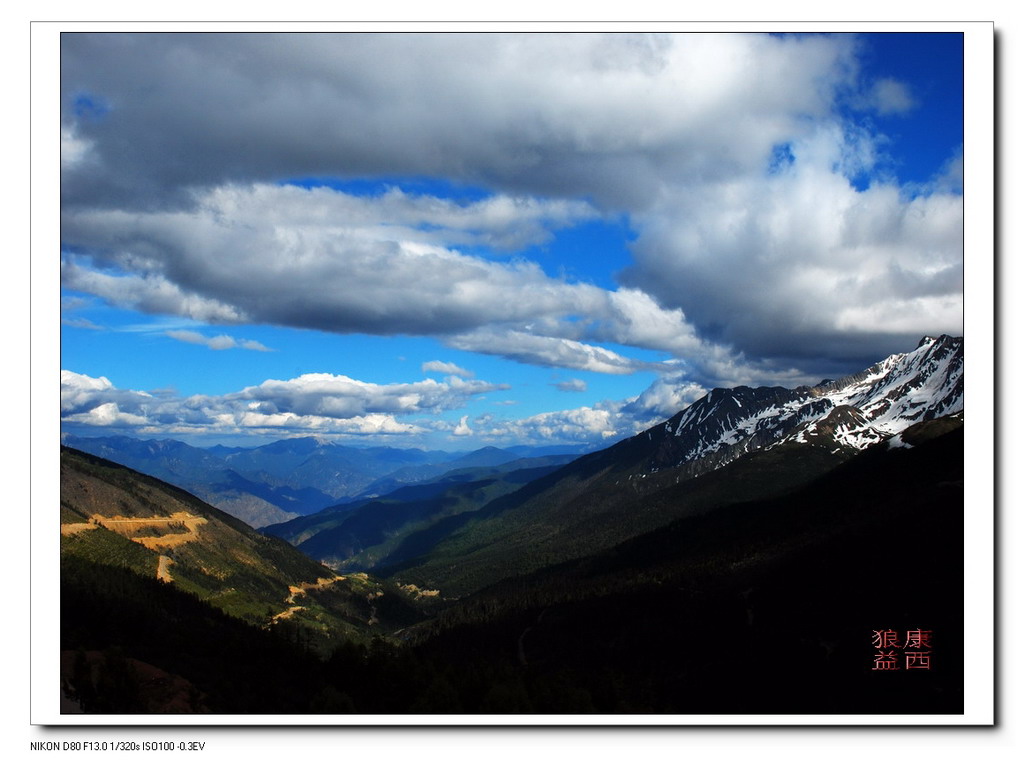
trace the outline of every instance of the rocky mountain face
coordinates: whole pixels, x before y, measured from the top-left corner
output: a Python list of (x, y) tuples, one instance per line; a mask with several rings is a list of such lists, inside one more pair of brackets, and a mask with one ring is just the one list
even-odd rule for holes
[(638, 469), (644, 474), (687, 465), (691, 477), (716, 469), (747, 453), (791, 442), (823, 445), (837, 452), (852, 452), (893, 437), (915, 423), (951, 415), (963, 411), (963, 337), (924, 337), (914, 351), (893, 355), (863, 371), (834, 381), (824, 381), (816, 386), (791, 389), (775, 387), (716, 389), (672, 418), (612, 448), (624, 454), (635, 453), (647, 456)]

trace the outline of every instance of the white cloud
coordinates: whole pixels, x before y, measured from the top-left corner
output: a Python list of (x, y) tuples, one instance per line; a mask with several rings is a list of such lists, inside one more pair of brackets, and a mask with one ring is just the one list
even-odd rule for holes
[[(116, 389), (107, 377), (92, 377), (63, 369), (60, 374), (61, 408), (62, 418), (89, 412), (102, 405), (113, 404), (135, 411), (145, 410), (150, 404), (153, 398), (145, 392)], [(110, 412), (109, 408), (105, 411), (101, 411), (95, 418), (101, 418)]]
[[(341, 332), (426, 334), (470, 329), (486, 322), (523, 321), (585, 311), (602, 300), (602, 292), (593, 286), (573, 285), (547, 277), (537, 264), (523, 261), (496, 263), (439, 245), (444, 231), (411, 229), (395, 232), (376, 223), (364, 227), (348, 218), (348, 205), (355, 200), (373, 222), (389, 219), (388, 199), (357, 199), (332, 190), (255, 185), (216, 189), (198, 196), (193, 210), (134, 213), (123, 211), (68, 212), (63, 219), (63, 237), (92, 253), (89, 261), (68, 250), (62, 261), (64, 285), (95, 294), (116, 304), (154, 313), (175, 314), (206, 322), (233, 323), (247, 320)], [(527, 201), (520, 207), (544, 210), (543, 201)], [(463, 222), (470, 229), (487, 224), (482, 220)], [(452, 204), (435, 199), (441, 214)]]
[(127, 413), (122, 413), (116, 403), (108, 402), (97, 406), (85, 412), (76, 413), (63, 417), (65, 421), (91, 426), (112, 427), (132, 426), (133, 427), (148, 424), (149, 420), (143, 416)]
[(614, 409), (597, 406), (538, 414), (524, 419), (496, 421), (486, 418), (477, 418), (477, 435), (494, 439), (532, 443), (557, 442), (590, 443), (615, 437), (620, 434), (621, 424), (618, 414)]
[(331, 235), (343, 232), (352, 239), (400, 243), (409, 241), (438, 246), (485, 246), (506, 250), (513, 250), (548, 242), (552, 231), (598, 217), (598, 213), (592, 205), (579, 200), (545, 199), (529, 196), (492, 195), (476, 201), (462, 203), (436, 196), (410, 194), (395, 185), (376, 196), (353, 195), (325, 186), (307, 188), (289, 185), (254, 184), (250, 185), (226, 185), (213, 188), (199, 202), (200, 206), (216, 213), (222, 225), (269, 218), (280, 231), (294, 238), (311, 229)]
[(266, 434), (288, 432), (353, 435), (412, 435), (421, 434), (427, 430), (414, 424), (402, 423), (389, 414), (377, 413), (344, 418), (286, 413), (275, 413), (232, 412), (218, 415), (215, 428), (203, 431), (243, 431), (248, 434)]
[(435, 360), (423, 363), (421, 369), (425, 372), (435, 372), (467, 378), (471, 378), (475, 375), (471, 372), (452, 363)]
[(687, 379), (684, 375), (677, 373), (660, 377), (637, 397), (624, 405), (623, 409), (633, 414), (636, 419), (641, 422), (664, 420), (669, 418), (708, 393), (708, 389)]
[(850, 84), (856, 73), (854, 40), (845, 36), (770, 37), (766, 35), (546, 34), (431, 34), (411, 35), (156, 35), (130, 36), (66, 35), (62, 47), (62, 86), (66, 105), (79, 93), (96, 93), (113, 106), (107, 120), (78, 125), (84, 139), (94, 141), (101, 167), (68, 177), (65, 192), (71, 201), (118, 199), (143, 207), (174, 192), (173, 186), (215, 185), (234, 173), (246, 180), (330, 174), (353, 176), (437, 176), (553, 197), (590, 197), (604, 204), (630, 208), (656, 198), (665, 179), (723, 177), (759, 163), (772, 146), (799, 133), (804, 123), (828, 113), (837, 88)]
[(883, 78), (876, 81), (871, 91), (871, 104), (881, 115), (896, 114), (903, 114), (912, 110), (917, 104), (906, 84), (891, 78)]
[[(495, 262), (435, 244), (440, 230), (402, 232), (403, 241), (379, 226), (392, 214), (390, 197), (360, 199), (331, 190), (254, 185), (211, 190), (198, 197), (196, 210), (151, 213), (105, 212), (68, 213), (64, 219), (65, 236), (93, 253), (88, 261), (69, 251), (64, 254), (63, 282), (72, 289), (89, 291), (119, 305), (187, 317), (204, 322), (263, 322), (340, 332), (439, 334), (454, 348), (504, 356), (525, 363), (610, 373), (627, 373), (649, 366), (583, 340), (611, 342), (664, 351), (676, 356), (703, 356), (715, 352), (699, 338), (680, 308), (664, 309), (645, 292), (632, 287), (613, 291), (547, 276), (537, 264), (521, 260)], [(173, 330), (172, 337), (222, 350), (233, 346), (229, 335), (210, 340), (193, 331)], [(450, 202), (434, 199), (421, 213), (457, 219)], [(519, 201), (514, 204), (497, 201), (493, 207), (544, 211), (556, 202)], [(475, 204), (488, 220), (499, 219), (486, 200)], [(345, 218), (350, 208), (357, 209), (357, 218), (373, 224), (364, 229)]]
[(508, 388), (478, 380), (465, 380), (453, 375), (442, 382), (431, 379), (413, 383), (379, 384), (360, 381), (346, 376), (312, 372), (287, 381), (268, 380), (259, 385), (246, 388), (228, 398), (260, 402), (259, 410), (264, 413), (287, 412), (300, 414), (347, 418), (367, 413), (407, 414), (425, 412), (437, 413), (460, 407), (470, 398), (476, 395)]
[(205, 298), (192, 291), (183, 290), (167, 278), (155, 274), (135, 275), (121, 275), (107, 274), (79, 264), (72, 255), (64, 254), (61, 261), (61, 279), (64, 286), (70, 289), (89, 293), (102, 298), (117, 306), (134, 308), (147, 313), (175, 315), (208, 323), (223, 323), (232, 324), (245, 321), (246, 316), (234, 308), (214, 299)]
[(519, 362), (535, 365), (573, 369), (612, 374), (629, 374), (645, 367), (644, 363), (624, 357), (605, 348), (569, 339), (537, 335), (531, 333), (499, 328), (487, 328), (476, 331), (448, 337), (444, 341), (453, 348), (495, 355)]
[(912, 343), (931, 327), (961, 333), (963, 280), (963, 197), (941, 192), (909, 198), (894, 184), (879, 183), (858, 191), (836, 167), (842, 164), (846, 145), (841, 134), (826, 131), (807, 142), (794, 145), (795, 162), (781, 174), (753, 177), (726, 184), (677, 189), (643, 219), (635, 249), (636, 263), (623, 278), (653, 297), (663, 306), (685, 308), (687, 320), (706, 335), (760, 357), (869, 356), (881, 345)]
[(92, 330), (103, 330), (103, 327), (86, 318), (76, 317), (61, 317), (61, 324), (63, 325)]
[(89, 160), (91, 151), (94, 143), (79, 136), (74, 126), (62, 126), (60, 134), (60, 160), (62, 170), (69, 170)]
[(460, 420), (457, 426), (452, 431), (453, 436), (469, 436), (473, 434), (473, 430), (468, 426), (468, 415), (463, 415)]
[(576, 378), (554, 382), (553, 385), (559, 390), (565, 392), (585, 392), (587, 389), (586, 381)]
[[(859, 44), (854, 36), (682, 35), (178, 35), (75, 35), (62, 42), (63, 134), (68, 160), (62, 174), (65, 285), (125, 307), (219, 324), (266, 323), (344, 333), (436, 335), (454, 347), (539, 365), (609, 373), (669, 369), (627, 357), (600, 345), (621, 344), (659, 351), (704, 385), (781, 381), (828, 359), (872, 359), (940, 328), (957, 332), (962, 312), (962, 158), (928, 186), (904, 187), (878, 173), (885, 140), (849, 116), (849, 105), (889, 115), (908, 113), (921, 95), (893, 77), (865, 83), (858, 69)], [(536, 262), (490, 260), (479, 253), (544, 245), (559, 228), (623, 213), (637, 237), (631, 248), (636, 264), (617, 278), (625, 287), (612, 291), (549, 276)], [(279, 185), (281, 179), (313, 178), (440, 178), (453, 184), (449, 196), (417, 195), (396, 185), (373, 197)], [(77, 121), (72, 104), (79, 93), (94, 94), (111, 112), (101, 119)]]
[(238, 346), (244, 349), (255, 351), (274, 351), (257, 341), (243, 339), (238, 341)]
[(628, 436), (676, 412), (706, 391), (678, 373), (663, 377), (638, 398), (604, 402), (588, 407), (545, 413), (521, 419), (498, 419), (489, 414), (473, 419), (463, 414), (455, 424), (429, 421), (402, 421), (399, 417), (453, 411), (478, 394), (504, 388), (481, 381), (465, 381), (453, 375), (441, 383), (431, 379), (405, 384), (376, 384), (330, 374), (308, 374), (286, 381), (271, 380), (226, 395), (181, 397), (172, 392), (148, 393), (119, 389), (104, 377), (95, 378), (62, 370), (62, 421), (82, 426), (121, 428), (146, 434), (351, 435), (423, 436), (442, 429), (456, 436), (475, 436), (496, 440), (532, 442), (592, 442)]
[[(460, 416), (457, 422), (423, 419), (406, 421), (400, 418), (442, 413), (463, 407), (474, 395), (503, 388), (486, 382), (462, 380), (454, 376), (441, 383), (430, 379), (414, 383), (381, 385), (328, 374), (309, 374), (285, 381), (270, 380), (223, 396), (195, 395), (183, 398), (173, 392), (145, 393), (118, 389), (106, 377), (94, 378), (67, 371), (62, 371), (62, 422), (83, 426), (118, 428), (142, 434), (281, 436), (330, 435), (356, 437), (388, 436), (426, 439), (446, 432), (453, 437), (473, 436), (483, 440), (508, 443), (572, 443), (595, 444), (627, 438), (672, 416), (708, 392), (679, 370), (663, 374), (637, 397), (602, 401), (588, 406), (509, 419), (490, 414)], [(567, 381), (574, 391), (583, 391), (586, 385), (580, 380)], [(509, 400), (494, 405), (516, 405)]]
[(94, 378), (68, 371), (61, 370), (61, 414), (70, 413), (78, 410), (91, 408), (98, 398), (113, 390), (113, 384), (105, 377)]
[(224, 333), (211, 338), (194, 331), (178, 329), (164, 331), (166, 335), (179, 341), (208, 347), (212, 350), (223, 350), (235, 348), (241, 348), (256, 351), (273, 351), (258, 341), (235, 338)]
[(962, 196), (964, 183), (964, 165), (963, 146), (958, 146), (955, 151), (943, 164), (935, 175), (925, 183), (909, 184), (904, 187), (905, 195), (913, 197), (928, 197), (936, 194), (943, 195)]
[(543, 413), (520, 419), (502, 419), (488, 413), (476, 419), (476, 435), (499, 441), (533, 443), (562, 442), (594, 444), (630, 437), (672, 416), (707, 393), (707, 389), (689, 380), (680, 371), (661, 376), (637, 397), (618, 401), (602, 401), (591, 406)]
[(287, 381), (271, 380), (223, 396), (195, 395), (183, 398), (172, 392), (148, 393), (119, 389), (104, 377), (95, 378), (69, 371), (61, 371), (61, 415), (65, 422), (92, 426), (145, 427), (151, 432), (232, 433), (266, 434), (272, 432), (368, 435), (373, 434), (416, 435), (426, 433), (427, 427), (399, 420), (398, 416), (441, 412), (456, 409), (478, 394), (507, 388), (502, 385), (450, 376), (442, 383), (429, 378), (419, 382), (381, 385), (332, 374), (307, 374)]

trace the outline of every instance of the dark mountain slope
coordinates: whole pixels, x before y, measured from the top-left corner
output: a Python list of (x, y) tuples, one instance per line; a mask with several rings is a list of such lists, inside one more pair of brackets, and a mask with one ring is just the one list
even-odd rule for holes
[(315, 712), (330, 693), (320, 680), (318, 660), (279, 631), (268, 632), (232, 617), (181, 590), (121, 567), (96, 562), (76, 554), (64, 553), (61, 559), (60, 646), (62, 650), (62, 689), (69, 712), (133, 714), (142, 713), (175, 714)]
[[(444, 613), (432, 626), (406, 635), (437, 665), (473, 658), (477, 675), (466, 673), (457, 693), (466, 706), (492, 707), (498, 690), (520, 711), (558, 711), (716, 713), (953, 713), (962, 711), (964, 641), (963, 614), (963, 432), (953, 424), (932, 424), (904, 434), (912, 448), (875, 447), (796, 491), (773, 499), (730, 506), (682, 520), (593, 556), (497, 584)], [(907, 630), (931, 632), (930, 668), (906, 669), (903, 647), (897, 650), (899, 669), (874, 670), (873, 631), (893, 629), (905, 640)], [(953, 430), (927, 441), (928, 433), (952, 426)]]
[(401, 487), (384, 496), (331, 507), (319, 513), (263, 529), (266, 533), (284, 538), (312, 557), (339, 569), (368, 569), (389, 562), (395, 550), (401, 548), (406, 538), (445, 518), (478, 509), (485, 504), (553, 471), (550, 459), (519, 459), (494, 468), (479, 467), (453, 470), (432, 482)]
[(893, 356), (861, 372), (833, 382), (789, 390), (777, 387), (717, 389), (668, 420), (607, 449), (584, 456), (542, 479), (478, 510), (444, 520), (411, 537), (392, 555), (391, 563), (409, 557), (409, 563), (383, 571), (450, 594), (466, 594), (503, 578), (591, 553), (679, 518), (720, 504), (759, 498), (787, 490), (921, 421), (963, 411), (963, 338), (926, 337), (914, 351)]
[(590, 554), (684, 516), (698, 514), (721, 504), (764, 497), (787, 490), (840, 463), (843, 457), (816, 446), (794, 445), (775, 451), (749, 455), (717, 471), (694, 478), (681, 479), (666, 471), (658, 479), (668, 486), (658, 490), (659, 484), (640, 485), (630, 481), (629, 475), (613, 466), (601, 466), (603, 457), (587, 457), (476, 510), (442, 520), (427, 529), (412, 534), (394, 552), (389, 560), (396, 565), (375, 570), (379, 573), (440, 590), (447, 596), (465, 595), (507, 577)]

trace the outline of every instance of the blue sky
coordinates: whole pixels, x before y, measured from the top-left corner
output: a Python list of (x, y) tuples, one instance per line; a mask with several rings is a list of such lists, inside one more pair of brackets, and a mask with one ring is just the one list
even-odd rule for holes
[(671, 415), (715, 386), (799, 385), (854, 371), (937, 333), (963, 333), (963, 60), (960, 34), (873, 35), (141, 35), (62, 35), (62, 428), (66, 431), (241, 445), (315, 433), (346, 442), (377, 442), (470, 450), (485, 444), (597, 444), (625, 437)]

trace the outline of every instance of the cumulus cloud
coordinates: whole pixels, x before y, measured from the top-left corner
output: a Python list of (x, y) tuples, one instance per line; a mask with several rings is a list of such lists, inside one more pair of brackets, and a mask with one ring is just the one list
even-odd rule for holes
[[(435, 243), (442, 230), (401, 232), (402, 239), (380, 223), (392, 215), (387, 197), (369, 200), (328, 189), (252, 185), (202, 192), (193, 210), (134, 213), (123, 211), (70, 211), (63, 216), (63, 237), (71, 245), (63, 254), (62, 277), (67, 288), (93, 293), (115, 304), (210, 323), (261, 322), (344, 333), (440, 335), (454, 348), (501, 356), (529, 364), (625, 374), (648, 366), (586, 341), (611, 342), (664, 351), (677, 356), (724, 355), (701, 340), (680, 308), (664, 309), (650, 295), (633, 287), (612, 291), (547, 276), (537, 263), (520, 260), (496, 262)], [(174, 339), (229, 349), (229, 336), (204, 341), (194, 331), (174, 331)], [(434, 200), (441, 217), (453, 217), (452, 203)], [(350, 206), (360, 210), (366, 229), (347, 218)], [(544, 205), (521, 204), (524, 209), (544, 210)]]
[(621, 421), (615, 408), (598, 406), (554, 412), (542, 413), (522, 419), (497, 421), (486, 416), (476, 419), (477, 434), (493, 440), (533, 443), (555, 442), (590, 443), (608, 440), (619, 435), (621, 430)]
[(703, 338), (744, 350), (756, 358), (832, 356), (870, 358), (879, 348), (911, 346), (926, 326), (960, 334), (963, 321), (963, 197), (941, 192), (910, 197), (894, 184), (878, 183), (859, 191), (836, 169), (846, 148), (840, 134), (827, 130), (807, 142), (794, 144), (794, 163), (782, 173), (727, 184), (678, 189), (645, 216), (634, 251), (636, 263), (621, 277), (668, 307), (681, 307)]
[[(213, 34), (64, 34), (62, 43), (61, 76), (65, 128), (91, 144), (97, 167), (67, 175), (62, 191), (68, 204), (107, 202), (144, 207), (175, 198), (184, 187), (218, 185), (230, 178), (245, 180), (331, 175), (438, 176), (555, 197), (589, 198), (621, 208), (655, 199), (662, 179), (727, 174), (762, 157), (773, 145), (799, 131), (802, 121), (828, 112), (834, 88), (853, 77), (855, 45), (847, 37), (771, 37), (762, 35), (490, 34), (323, 35)], [(73, 106), (81, 93), (95, 94), (110, 110), (97, 119), (83, 120)]]
[(144, 392), (117, 389), (106, 377), (92, 377), (70, 371), (62, 370), (60, 382), (61, 400), (61, 418), (75, 416), (92, 411), (100, 406), (113, 404), (124, 410), (143, 415), (152, 403), (152, 396)]
[(437, 413), (460, 407), (471, 397), (493, 391), (507, 389), (507, 385), (496, 385), (485, 381), (467, 380), (452, 375), (442, 382), (430, 379), (412, 383), (378, 384), (359, 381), (346, 376), (312, 372), (287, 381), (268, 380), (259, 385), (245, 388), (231, 398), (248, 402), (250, 411), (265, 413), (289, 412), (307, 415), (329, 416), (335, 418), (349, 418), (366, 412), (404, 414), (423, 412)]
[(617, 402), (605, 402), (573, 409), (541, 413), (521, 419), (498, 419), (487, 413), (475, 420), (477, 436), (495, 442), (535, 444), (554, 443), (572, 443), (594, 445), (627, 438), (659, 421), (655, 418), (643, 418), (629, 412), (625, 407), (629, 403)]
[[(353, 435), (414, 435), (426, 432), (425, 428), (412, 424), (400, 422), (389, 414), (371, 414), (342, 418), (284, 413), (229, 412), (218, 414), (212, 427), (201, 427), (202, 432), (223, 431), (231, 433), (243, 431), (247, 434), (307, 433)], [(193, 425), (185, 425), (187, 429)]]
[[(782, 382), (835, 359), (865, 362), (914, 342), (923, 333), (962, 331), (962, 157), (928, 187), (909, 188), (875, 174), (885, 139), (843, 114), (842, 99), (884, 115), (906, 114), (919, 96), (895, 78), (861, 79), (853, 36), (519, 34), (451, 35), (111, 35), (73, 33), (62, 38), (62, 228), (64, 285), (123, 307), (218, 324), (265, 323), (343, 333), (434, 335), (457, 349), (497, 355), (524, 363), (606, 373), (682, 370), (701, 386)], [(624, 213), (637, 237), (616, 291), (552, 276), (514, 253), (547, 242), (558, 229)], [(340, 178), (438, 178), (488, 191), (477, 199), (414, 194), (397, 182), (374, 196), (283, 183), (289, 180)], [(614, 343), (657, 351), (676, 363), (646, 363), (605, 347)], [(83, 94), (103, 109), (81, 110)]]
[[(64, 254), (62, 274), (66, 287), (96, 294), (118, 305), (130, 306), (149, 312), (181, 315), (206, 322), (258, 321), (337, 332), (398, 333), (425, 334), (466, 330), (493, 321), (520, 321), (586, 310), (602, 301), (602, 292), (593, 286), (572, 285), (547, 277), (537, 264), (523, 261), (497, 263), (436, 244), (438, 231), (393, 233), (385, 228), (353, 226), (344, 214), (330, 210), (330, 200), (349, 197), (333, 190), (257, 185), (244, 188), (218, 189), (198, 196), (194, 210), (139, 213), (113, 210), (64, 213), (61, 236), (71, 246)], [(376, 217), (388, 217), (386, 206), (376, 211)], [(88, 260), (77, 256), (78, 251), (88, 252)]]
[(411, 383), (377, 384), (331, 374), (306, 374), (290, 380), (270, 380), (223, 396), (197, 395), (181, 397), (172, 392), (148, 393), (120, 389), (104, 377), (95, 378), (69, 371), (61, 371), (61, 420), (87, 426), (134, 427), (154, 432), (279, 434), (301, 432), (365, 435), (378, 434), (411, 435), (426, 433), (427, 428), (417, 423), (399, 421), (398, 417), (447, 411), (461, 407), (472, 397), (508, 387), (477, 380), (464, 380), (454, 375), (441, 382), (431, 379)]
[(468, 424), (469, 415), (463, 415), (460, 420), (457, 426), (452, 431), (453, 436), (469, 436), (473, 434), (473, 430)]
[[(330, 374), (308, 374), (289, 380), (271, 380), (224, 395), (195, 395), (183, 397), (172, 391), (146, 393), (121, 389), (104, 377), (96, 378), (66, 370), (61, 372), (61, 421), (77, 427), (106, 427), (143, 435), (261, 435), (277, 437), (316, 434), (361, 437), (383, 436), (417, 438), (445, 431), (456, 437), (474, 436), (491, 441), (536, 443), (563, 442), (592, 444), (624, 438), (669, 417), (707, 392), (678, 372), (663, 375), (638, 397), (512, 419), (485, 414), (472, 418), (464, 414), (455, 422), (416, 418), (456, 410), (477, 395), (507, 388), (481, 381), (468, 381), (453, 376), (441, 382), (430, 379), (412, 383), (376, 384)], [(569, 380), (574, 392), (581, 381)]]
[(475, 419), (476, 435), (490, 440), (534, 444), (553, 442), (579, 443), (593, 445), (624, 439), (667, 419), (705, 395), (708, 390), (686, 378), (685, 374), (678, 371), (662, 375), (637, 397), (620, 400), (609, 400), (578, 408), (547, 412), (520, 419), (505, 419), (492, 414), (485, 414)]
[(64, 417), (64, 421), (90, 426), (110, 427), (137, 426), (148, 424), (149, 420), (144, 416), (128, 413), (122, 413), (115, 402), (107, 402), (84, 412), (70, 414)]
[(623, 404), (622, 409), (629, 414), (639, 423), (650, 423), (669, 418), (702, 397), (709, 392), (706, 388), (688, 379), (681, 373), (662, 375), (637, 397)]

